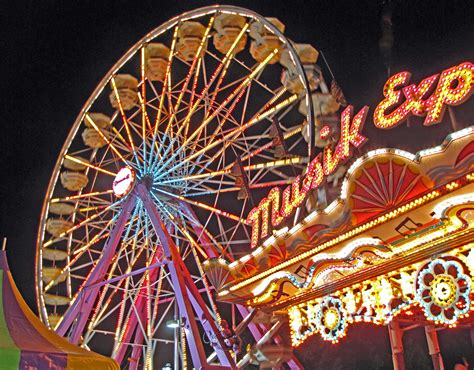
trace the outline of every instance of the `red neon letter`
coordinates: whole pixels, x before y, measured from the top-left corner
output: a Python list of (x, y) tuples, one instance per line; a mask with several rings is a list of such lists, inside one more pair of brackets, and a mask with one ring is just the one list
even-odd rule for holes
[(391, 113), (386, 115), (387, 110), (397, 105), (401, 102), (402, 92), (401, 90), (394, 90), (406, 85), (410, 79), (411, 75), (409, 72), (401, 72), (389, 78), (385, 84), (383, 89), (383, 93), (386, 99), (379, 103), (374, 112), (374, 118), (373, 116), (374, 125), (379, 128), (386, 129), (391, 128), (397, 125), (406, 118), (409, 112), (404, 107), (400, 107)]
[(459, 105), (468, 99), (474, 91), (474, 83), (473, 79), (474, 71), (474, 64), (466, 62), (446, 70), (441, 73), (440, 80), (436, 89), (432, 96), (429, 99), (427, 103), (427, 116), (424, 122), (424, 125), (431, 125), (441, 122), (446, 105)]
[(335, 150), (333, 154), (333, 152), (329, 145), (324, 148), (323, 163), (323, 167), (324, 175), (328, 176), (333, 173), (341, 161), (344, 161), (348, 159), (350, 155), (350, 144), (357, 148), (366, 142), (367, 138), (360, 134), (366, 119), (369, 108), (368, 106), (364, 106), (351, 121), (353, 110), (353, 106), (349, 106), (342, 112), (341, 119), (341, 129), (340, 138)]

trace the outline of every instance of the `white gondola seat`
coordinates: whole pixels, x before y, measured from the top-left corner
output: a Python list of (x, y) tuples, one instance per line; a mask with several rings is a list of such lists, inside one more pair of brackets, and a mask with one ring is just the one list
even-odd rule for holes
[[(185, 21), (180, 27), (178, 31), (178, 40), (176, 45), (178, 54), (183, 60), (188, 61), (192, 61), (196, 57), (203, 37), (205, 33), (205, 27), (201, 23), (192, 21)], [(201, 50), (204, 51), (207, 45), (206, 43)]]
[(132, 108), (137, 104), (138, 100), (138, 92), (137, 94), (138, 80), (131, 75), (127, 74), (119, 74), (114, 77), (115, 84), (117, 91), (117, 95), (115, 92), (111, 81), (111, 88), (112, 90), (109, 97), (111, 104), (115, 109), (119, 109), (120, 104), (124, 110), (128, 110)]
[[(258, 62), (262, 62), (276, 49), (279, 51), (271, 58), (268, 63), (273, 64), (278, 62), (281, 56), (282, 50), (282, 42), (278, 36), (273, 33), (261, 22), (254, 22), (250, 27), (249, 33), (252, 39), (250, 50), (252, 57)], [(281, 32), (284, 32), (285, 26), (283, 23), (276, 18), (265, 18), (271, 23)]]
[[(215, 48), (223, 54), (226, 54), (232, 46), (244, 27), (246, 22), (244, 17), (236, 14), (224, 14), (226, 13), (217, 15), (214, 23), (214, 27), (217, 32), (214, 34), (213, 41)], [(231, 53), (236, 54), (245, 49), (247, 39), (247, 35), (243, 34)]]
[(146, 75), (149, 80), (154, 81), (164, 81), (166, 74), (170, 50), (167, 46), (161, 43), (149, 43), (145, 48), (145, 57)]

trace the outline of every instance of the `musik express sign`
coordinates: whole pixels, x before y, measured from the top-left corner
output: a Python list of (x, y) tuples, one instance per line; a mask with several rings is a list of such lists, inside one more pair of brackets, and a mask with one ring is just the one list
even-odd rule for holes
[[(383, 90), (384, 99), (379, 103), (374, 112), (373, 122), (376, 127), (382, 129), (390, 129), (400, 124), (411, 115), (425, 117), (424, 125), (428, 126), (441, 122), (447, 105), (454, 106), (464, 102), (472, 95), (474, 88), (474, 63), (465, 62), (426, 78), (417, 84), (408, 84), (411, 77), (410, 72), (400, 72), (389, 78), (385, 84)], [(247, 222), (252, 226), (251, 247), (255, 248), (260, 240), (267, 237), (273, 229), (281, 225), (305, 200), (310, 190), (317, 188), (321, 185), (325, 178), (335, 172), (339, 165), (347, 161), (350, 157), (352, 147), (358, 148), (364, 144), (368, 139), (361, 134), (370, 107), (365, 106), (354, 116), (354, 107), (350, 105), (341, 113), (340, 128), (340, 139), (334, 148), (330, 145), (326, 146), (321, 153), (310, 162), (303, 177), (298, 175), (294, 181), (282, 191), (277, 187), (271, 189), (267, 196), (261, 200), (259, 204), (250, 211), (247, 217)], [(329, 126), (323, 126), (320, 131), (320, 136), (324, 141), (329, 135), (330, 131)]]

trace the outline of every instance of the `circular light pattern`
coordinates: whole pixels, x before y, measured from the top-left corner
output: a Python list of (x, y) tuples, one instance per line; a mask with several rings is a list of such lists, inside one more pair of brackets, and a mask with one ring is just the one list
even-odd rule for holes
[(336, 327), (340, 320), (339, 312), (333, 307), (329, 307), (331, 308), (327, 309), (323, 316), (323, 321), (325, 326), (330, 329), (332, 330)]
[(135, 180), (135, 172), (129, 167), (124, 167), (119, 170), (113, 182), (113, 186), (112, 186), (114, 194), (118, 197), (122, 197), (129, 193), (132, 188), (133, 184)]
[(317, 327), (323, 339), (327, 341), (338, 342), (339, 339), (344, 336), (347, 327), (346, 314), (344, 310), (342, 301), (340, 299), (332, 297), (326, 297), (320, 304), (317, 309), (316, 322)]
[(435, 259), (420, 271), (417, 278), (417, 282), (416, 299), (424, 309), (424, 314), (429, 320), (445, 324), (452, 324), (456, 322), (459, 316), (468, 312), (470, 305), (470, 300), (469, 296), (471, 287), (471, 281), (470, 277), (464, 274), (462, 265), (458, 262), (453, 260)]
[(444, 307), (448, 307), (452, 305), (456, 299), (456, 286), (453, 277), (446, 274), (442, 274), (435, 277), (434, 280), (430, 283), (431, 291), (430, 293), (432, 297), (434, 302), (439, 306)]

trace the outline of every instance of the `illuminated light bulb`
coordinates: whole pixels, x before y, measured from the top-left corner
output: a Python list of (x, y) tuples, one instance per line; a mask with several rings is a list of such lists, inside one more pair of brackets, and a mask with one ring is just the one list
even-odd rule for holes
[(408, 72), (400, 72), (389, 78), (385, 84), (383, 90), (383, 94), (385, 98), (375, 109), (373, 119), (374, 125), (379, 128), (386, 129), (394, 127), (403, 121), (408, 115), (404, 107), (404, 106), (398, 108), (390, 114), (384, 114), (388, 109), (399, 104), (402, 99), (402, 91), (398, 88), (405, 86), (411, 78), (411, 74)]
[(405, 272), (401, 272), (400, 276), (401, 278), (401, 286), (403, 294), (406, 296), (409, 294), (413, 294), (414, 292), (414, 288), (413, 284), (414, 278), (409, 273)]
[(441, 122), (447, 104), (448, 105), (459, 105), (470, 97), (474, 89), (473, 76), (474, 78), (474, 64), (470, 63), (464, 63), (461, 65), (442, 71), (438, 85), (435, 91), (428, 100), (427, 105), (427, 115), (424, 122), (424, 125), (431, 125)]
[(349, 291), (342, 299), (345, 305), (345, 308), (348, 313), (353, 314), (356, 312), (356, 304), (355, 297), (352, 291)]
[(468, 244), (472, 247), (469, 248), (471, 249), (466, 259), (466, 264), (470, 271), (471, 275), (474, 275), (474, 243)]
[(331, 130), (330, 126), (326, 125), (320, 129), (320, 139), (322, 140), (326, 140), (329, 136), (331, 132)]

